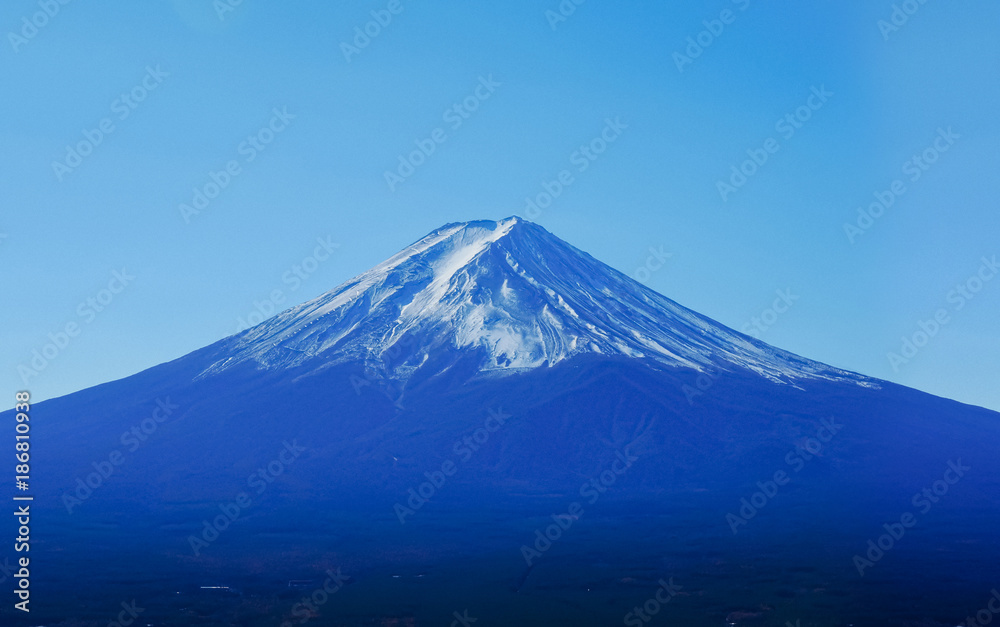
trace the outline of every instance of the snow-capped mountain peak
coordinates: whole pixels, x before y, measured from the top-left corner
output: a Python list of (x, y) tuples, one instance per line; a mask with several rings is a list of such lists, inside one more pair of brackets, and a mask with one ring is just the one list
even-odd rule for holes
[(474, 356), (481, 374), (500, 375), (557, 364), (576, 355), (591, 353), (647, 359), (660, 364), (706, 371), (743, 367), (771, 379), (787, 381), (806, 377), (866, 379), (780, 350), (736, 332), (683, 307), (573, 247), (531, 222), (513, 216), (499, 221), (477, 221), (444, 225), (375, 267), (315, 299), (281, 313), (251, 329), (228, 339), (230, 356), (212, 365), (204, 374), (249, 361), (266, 368), (313, 364), (317, 367), (357, 360), (386, 376), (405, 379), (422, 366), (439, 368), (451, 358)]

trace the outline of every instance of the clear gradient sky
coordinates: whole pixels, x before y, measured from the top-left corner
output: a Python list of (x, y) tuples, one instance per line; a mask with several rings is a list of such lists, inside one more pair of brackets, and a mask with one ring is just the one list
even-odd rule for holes
[[(973, 404), (1000, 409), (1000, 279), (976, 283), (982, 259), (1000, 255), (997, 193), (1000, 141), (1000, 5), (986, 1), (911, 0), (892, 28), (893, 2), (721, 1), (670, 3), (587, 0), (558, 22), (559, 1), (453, 2), (267, 2), (248, 0), (223, 12), (212, 0), (95, 3), (72, 1), (49, 18), (36, 0), (9, 0), (0, 7), (3, 146), (0, 152), (0, 289), (4, 295), (0, 368), (8, 396), (26, 387), (40, 400), (126, 376), (230, 335), (277, 289), (284, 308), (322, 294), (446, 222), (521, 215), (680, 303), (741, 331), (760, 317), (761, 339), (804, 356)], [(233, 160), (239, 171), (201, 213), (184, 219), (179, 209)], [(79, 331), (24, 385), (17, 370), (69, 325)], [(908, 362), (892, 365), (887, 357), (943, 310), (945, 321)], [(843, 228), (898, 179), (895, 201), (859, 235)], [(421, 140), (435, 151), (391, 190), (385, 178)], [(595, 160), (573, 153), (602, 135), (608, 118), (626, 126)], [(565, 169), (571, 180), (540, 213), (525, 206)], [(766, 159), (737, 190), (718, 188), (750, 155)], [(98, 144), (78, 163), (66, 148), (87, 141), (84, 131)], [(390, 22), (345, 49), (374, 16)], [(790, 290), (793, 305), (769, 313), (779, 290)], [(314, 264), (318, 237), (339, 245)]]

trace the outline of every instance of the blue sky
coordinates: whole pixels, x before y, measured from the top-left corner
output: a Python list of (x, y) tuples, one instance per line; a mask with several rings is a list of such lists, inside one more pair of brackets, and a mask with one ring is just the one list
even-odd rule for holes
[[(26, 387), (40, 400), (132, 374), (230, 335), (258, 309), (284, 308), (323, 293), (444, 223), (519, 214), (566, 169), (571, 179), (533, 219), (564, 239), (690, 308), (804, 356), (974, 404), (1000, 409), (1000, 285), (980, 259), (1000, 255), (997, 201), (1000, 82), (1000, 6), (985, 1), (911, 3), (890, 29), (894, 3), (717, 1), (674, 4), (585, 1), (558, 22), (559, 2), (263, 2), (246, 0), (224, 13), (210, 0), (182, 0), (104, 5), (74, 1), (41, 18), (38, 1), (12, 0), (0, 7), (3, 149), (0, 153), (0, 286), (4, 294), (1, 370), (9, 392)], [(385, 175), (419, 145), (435, 149), (391, 190)], [(858, 211), (894, 185), (902, 192), (858, 233)], [(602, 136), (608, 119), (625, 127), (591, 160), (576, 152)], [(212, 173), (225, 185), (198, 214), (182, 215), (180, 204), (193, 205), (196, 189), (214, 194)], [(56, 340), (43, 367), (24, 385), (17, 369)], [(740, 187), (719, 192), (735, 166), (751, 173)], [(903, 336), (922, 344), (893, 365), (888, 353), (904, 355)], [(365, 26), (374, 36), (345, 52)], [(66, 155), (82, 141), (84, 157)]]

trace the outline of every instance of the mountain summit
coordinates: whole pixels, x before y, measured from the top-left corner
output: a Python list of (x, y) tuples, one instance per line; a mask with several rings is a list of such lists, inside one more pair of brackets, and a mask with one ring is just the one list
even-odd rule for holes
[(479, 374), (500, 375), (550, 366), (584, 353), (647, 359), (661, 365), (705, 371), (745, 368), (773, 380), (788, 381), (801, 378), (851, 379), (867, 386), (872, 381), (772, 347), (683, 307), (554, 236), (539, 225), (512, 216), (496, 222), (484, 220), (449, 224), (438, 228), (379, 265), (315, 299), (288, 310), (232, 338), (226, 357), (213, 364), (204, 374), (216, 373), (248, 361), (267, 369), (314, 363), (318, 366), (359, 361), (378, 374), (404, 380), (422, 368), (445, 369), (459, 359), (473, 359)]

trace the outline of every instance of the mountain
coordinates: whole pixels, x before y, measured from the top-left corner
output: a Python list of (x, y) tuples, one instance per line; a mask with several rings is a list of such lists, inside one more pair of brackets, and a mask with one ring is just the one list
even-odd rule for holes
[(32, 620), (105, 620), (122, 599), (137, 601), (151, 624), (468, 624), (527, 625), (646, 624), (654, 613), (678, 624), (759, 625), (953, 625), (985, 606), (1000, 575), (998, 414), (808, 360), (733, 331), (654, 292), (526, 220), (448, 224), (332, 291), (214, 344), (130, 377), (33, 406), (33, 588), (40, 612)]
[[(477, 353), (479, 375), (502, 375), (554, 365), (584, 353), (650, 359), (665, 365), (700, 370), (735, 367), (751, 370), (778, 382), (805, 378), (850, 379), (864, 385), (874, 381), (795, 356), (735, 332), (668, 299), (551, 235), (539, 226), (513, 216), (505, 220), (449, 224), (427, 235), (385, 262), (316, 299), (285, 312), (234, 339), (226, 353), (206, 374), (217, 373), (246, 361), (265, 368), (362, 362), (379, 374), (404, 381), (427, 365), (431, 355)], [(436, 373), (445, 366), (437, 360), (429, 366)]]

